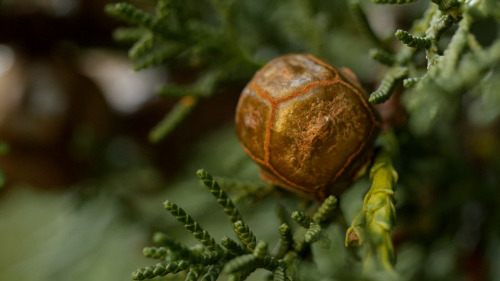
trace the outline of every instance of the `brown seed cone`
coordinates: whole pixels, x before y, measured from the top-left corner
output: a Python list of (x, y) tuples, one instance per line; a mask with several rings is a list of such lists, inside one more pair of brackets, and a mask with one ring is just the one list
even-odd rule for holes
[(263, 179), (273, 184), (319, 198), (322, 198), (329, 194), (339, 195), (356, 176), (358, 172), (368, 161), (372, 152), (375, 138), (380, 130), (380, 121), (372, 106), (368, 102), (368, 97), (351, 78), (347, 79), (334, 68), (326, 63), (310, 55), (302, 54), (293, 54), (276, 58), (259, 70), (243, 91), (236, 110), (236, 126), (237, 134), (246, 152), (260, 165)]

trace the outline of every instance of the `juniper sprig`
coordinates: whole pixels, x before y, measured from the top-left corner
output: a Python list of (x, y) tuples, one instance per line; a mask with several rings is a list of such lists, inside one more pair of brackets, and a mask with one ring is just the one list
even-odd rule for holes
[(391, 94), (392, 94), (397, 82), (400, 81), (408, 75), (408, 69), (405, 67), (393, 67), (385, 76), (376, 91), (370, 94), (369, 101), (374, 104), (383, 102), (390, 98)]
[(184, 225), (185, 228), (202, 244), (209, 250), (214, 251), (220, 251), (220, 247), (210, 235), (207, 231), (202, 228), (191, 216), (187, 215), (183, 209), (179, 207), (175, 204), (167, 200), (164, 204), (165, 209), (171, 213), (175, 217), (177, 221)]
[(202, 169), (197, 171), (198, 177), (202, 180), (203, 184), (211, 193), (217, 201), (218, 204), (222, 207), (224, 212), (229, 219), (233, 224), (237, 222), (242, 220), (241, 216), (231, 200), (227, 195), (225, 191), (221, 189), (219, 185), (206, 170)]
[(253, 252), (255, 248), (257, 239), (256, 238), (252, 231), (250, 231), (249, 227), (241, 220), (240, 220), (234, 223), (234, 230), (238, 236), (240, 240), (246, 247), (248, 251)]
[(373, 271), (382, 270), (387, 272), (394, 273), (395, 254), (390, 234), (396, 223), (396, 214), (394, 204), (396, 203), (395, 188), (398, 176), (392, 165), (392, 157), (397, 149), (395, 137), (390, 133), (386, 133), (380, 137), (383, 144), (380, 150), (376, 156), (370, 172), (370, 177), (372, 184), (363, 201), (363, 207), (360, 213), (354, 218), (351, 226), (348, 230), (346, 236), (346, 247), (360, 246), (365, 248), (365, 253), (363, 259), (363, 265), (366, 272)]

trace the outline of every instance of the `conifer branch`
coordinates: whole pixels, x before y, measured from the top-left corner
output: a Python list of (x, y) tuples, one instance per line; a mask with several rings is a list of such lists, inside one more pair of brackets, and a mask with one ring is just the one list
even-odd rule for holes
[(168, 112), (164, 119), (160, 121), (150, 133), (149, 136), (150, 141), (154, 143), (158, 142), (162, 139), (178, 126), (181, 121), (193, 110), (197, 103), (197, 99), (191, 96), (186, 96), (179, 101), (170, 112)]
[(403, 85), (405, 88), (409, 88), (412, 87), (422, 79), (418, 77), (410, 77), (412, 78), (407, 78), (403, 80)]
[(229, 275), (228, 281), (241, 281), (246, 280), (248, 276), (252, 273), (253, 273), (254, 270), (241, 270), (243, 271), (236, 272), (232, 274)]
[(224, 271), (228, 273), (245, 272), (252, 272), (258, 268), (264, 268), (268, 270), (273, 271), (281, 264), (277, 259), (273, 257), (268, 254), (267, 244), (263, 241), (259, 241), (256, 246), (253, 254), (248, 254), (237, 257), (228, 262), (225, 266)]
[(248, 181), (244, 181), (232, 178), (220, 177), (215, 177), (220, 187), (227, 191), (236, 193), (232, 197), (233, 202), (238, 202), (244, 199), (247, 199), (253, 201), (257, 201), (260, 199), (266, 198), (273, 193), (277, 191), (272, 185), (258, 182)]
[(256, 246), (254, 253), (257, 259), (263, 260), (268, 254), (268, 247), (267, 243), (263, 241), (259, 241)]
[(268, 251), (268, 247), (267, 243), (263, 241), (259, 241), (256, 246), (254, 253), (255, 257), (258, 259), (259, 263), (259, 267), (261, 267), (266, 269), (270, 271), (274, 271), (276, 267), (280, 266), (280, 262), (275, 258), (269, 255)]
[(105, 10), (108, 14), (126, 22), (132, 25), (137, 25), (145, 27), (151, 29), (153, 26), (154, 18), (150, 15), (140, 10), (129, 4), (125, 3), (117, 3), (111, 4), (106, 5)]
[(278, 266), (273, 273), (273, 281), (287, 281), (287, 277), (285, 268), (282, 266)]
[(376, 60), (383, 64), (390, 66), (394, 65), (396, 63), (396, 59), (393, 55), (386, 51), (379, 49), (370, 49), (369, 53), (372, 59)]
[(374, 104), (381, 103), (389, 99), (395, 87), (396, 83), (408, 75), (408, 69), (405, 67), (393, 67), (385, 76), (383, 80), (381, 81), (380, 85), (376, 91), (370, 94), (369, 101)]
[(327, 222), (330, 216), (331, 217), (332, 217), (334, 210), (337, 208), (338, 200), (335, 196), (331, 195), (325, 199), (320, 206), (313, 216), (312, 219), (314, 222), (319, 224)]
[(198, 279), (201, 275), (201, 270), (199, 267), (195, 266), (191, 266), (190, 269), (186, 275), (185, 281), (197, 281)]
[(227, 251), (233, 256), (238, 256), (247, 253), (246, 250), (241, 247), (237, 242), (230, 238), (226, 236), (224, 236), (221, 241), (221, 245), (228, 250)]
[(164, 247), (145, 247), (143, 250), (143, 255), (146, 257), (163, 260), (167, 255), (168, 250)]
[(320, 225), (315, 223), (311, 223), (309, 228), (305, 234), (305, 241), (308, 243), (313, 243), (319, 241), (323, 234), (322, 235), (322, 230)]
[(394, 154), (396, 149), (395, 138), (392, 134), (388, 133), (381, 136), (382, 147), (375, 159), (372, 167), (370, 171), (370, 177), (372, 180), (372, 185), (365, 197), (362, 211), (354, 218), (353, 222), (346, 235), (346, 247), (357, 246), (363, 246), (367, 248), (364, 258), (364, 266), (365, 270), (383, 270), (387, 272), (395, 272), (393, 267), (395, 260), (395, 256), (390, 234), (395, 225), (395, 208), (396, 198), (394, 192), (397, 179), (397, 174), (393, 167), (391, 158)]
[(441, 34), (446, 30), (452, 26), (452, 25), (455, 21), (454, 17), (450, 14), (446, 14), (439, 16), (441, 14), (437, 13), (436, 12), (436, 16), (431, 20), (430, 26), (426, 32), (426, 37), (432, 40), (438, 40)]
[(204, 185), (211, 193), (217, 201), (218, 204), (222, 207), (224, 212), (229, 219), (233, 225), (237, 221), (243, 220), (241, 216), (231, 200), (228, 197), (225, 191), (222, 190), (218, 184), (206, 170), (201, 169), (197, 171), (197, 176), (201, 179)]
[(162, 21), (142, 11), (127, 3), (115, 3), (106, 5), (105, 10), (108, 14), (116, 18), (126, 22), (132, 25), (142, 26), (163, 36), (168, 39), (174, 39), (179, 38), (183, 35), (174, 32), (165, 25), (164, 25)]
[(252, 232), (253, 231), (250, 231), (248, 226), (241, 220), (240, 220), (234, 223), (234, 230), (235, 232), (238, 236), (240, 240), (247, 248), (250, 252), (253, 252), (255, 248), (256, 244), (256, 238)]
[(215, 251), (219, 252), (221, 250), (219, 245), (215, 241), (209, 234), (206, 230), (205, 230), (195, 221), (190, 216), (186, 214), (184, 210), (180, 208), (175, 204), (167, 200), (164, 204), (165, 209), (171, 213), (176, 219), (178, 221), (183, 224), (186, 229), (201, 243), (210, 251)]
[(293, 236), (290, 227), (285, 223), (284, 223), (279, 227), (280, 241), (279, 248), (277, 253), (276, 256), (277, 258), (281, 258), (292, 248), (293, 244)]
[(133, 273), (132, 274), (132, 278), (135, 280), (153, 279), (152, 278), (160, 276), (164, 276), (170, 273), (173, 274), (183, 271), (189, 268), (189, 264), (183, 260), (178, 262), (172, 262), (167, 264), (159, 263), (154, 266), (150, 266), (142, 268)]
[(313, 221), (313, 219), (308, 215), (304, 212), (296, 211), (292, 213), (292, 219), (300, 226), (307, 229)]
[[(500, 61), (500, 57), (498, 52), (500, 44), (498, 39), (486, 48), (476, 49), (470, 46), (470, 28), (476, 19), (471, 15), (467, 13), (463, 13), (462, 18), (458, 24), (458, 28), (453, 35), (450, 42), (444, 51), (442, 56), (437, 59), (431, 61), (427, 72), (412, 89), (412, 91), (406, 94), (404, 99), (406, 107), (410, 115), (409, 124), (411, 129), (414, 133), (422, 135), (428, 133), (434, 126), (437, 122), (446, 123), (450, 122), (459, 110), (459, 105), (456, 101), (460, 99), (459, 96), (476, 85), (482, 78), (489, 69)], [(434, 93), (443, 93), (438, 96)]]
[(170, 4), (171, 0), (158, 0), (155, 11), (155, 16), (158, 20), (162, 20), (166, 18), (169, 14)]
[(142, 56), (137, 59), (134, 64), (134, 70), (137, 71), (147, 68), (159, 65), (176, 56), (183, 51), (182, 46), (174, 42), (170, 43), (164, 44), (151, 48), (149, 52), (146, 53)]
[(129, 52), (129, 57), (133, 59), (135, 59), (143, 55), (147, 52), (151, 50), (154, 44), (154, 36), (153, 34), (149, 32), (145, 32), (136, 42), (130, 49)]
[(244, 271), (242, 272), (248, 271), (253, 272), (256, 268), (257, 270), (258, 266), (257, 257), (253, 254), (247, 254), (240, 256), (236, 257), (228, 262), (226, 264), (224, 268), (224, 272), (229, 273), (234, 273)]
[(399, 40), (405, 44), (410, 47), (428, 49), (431, 45), (431, 40), (427, 38), (414, 36), (407, 32), (403, 30), (397, 30), (396, 34), (395, 35)]
[(458, 0), (430, 0), (434, 3), (437, 4), (440, 10), (446, 11), (450, 9), (458, 7), (460, 4)]
[(205, 265), (212, 265), (216, 263), (217, 261), (221, 260), (221, 256), (220, 252), (214, 251), (205, 251), (205, 252), (195, 255), (193, 253), (189, 259), (198, 264)]
[(207, 98), (212, 94), (216, 87), (218, 83), (223, 77), (223, 73), (218, 70), (212, 70), (205, 73), (194, 83), (186, 86), (182, 85), (183, 86), (169, 84), (162, 87), (157, 91), (158, 95), (165, 97), (176, 97), (178, 98), (187, 96), (187, 95), (198, 98)]
[(123, 28), (118, 28), (113, 31), (113, 35), (112, 35), (114, 40), (120, 42), (133, 42), (141, 39), (148, 30), (142, 27), (121, 27)]
[(207, 272), (201, 279), (201, 281), (216, 281), (223, 267), (223, 265), (222, 263), (218, 263), (210, 266)]
[(185, 259), (189, 257), (190, 257), (191, 251), (191, 250), (167, 235), (159, 232), (154, 234), (153, 239), (153, 243), (166, 247), (180, 257)]

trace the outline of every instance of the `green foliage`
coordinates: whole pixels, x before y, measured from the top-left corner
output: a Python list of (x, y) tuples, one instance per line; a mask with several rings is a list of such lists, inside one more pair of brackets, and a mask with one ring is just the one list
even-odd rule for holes
[(400, 41), (410, 47), (421, 48), (426, 49), (430, 47), (432, 42), (428, 39), (424, 37), (418, 37), (414, 36), (407, 32), (402, 30), (398, 30), (395, 35)]
[(295, 263), (311, 254), (307, 249), (309, 244), (318, 243), (322, 247), (327, 247), (329, 241), (320, 223), (326, 227), (331, 222), (330, 218), (337, 205), (337, 199), (332, 196), (328, 197), (316, 210), (311, 216), (299, 211), (293, 212), (292, 218), (302, 227), (293, 234), (291, 228), (284, 223), (278, 228), (280, 240), (278, 251), (273, 255), (268, 250), (268, 244), (262, 240), (258, 242), (250, 228), (243, 220), (237, 209), (225, 192), (206, 170), (200, 170), (196, 173), (202, 181), (204, 187), (209, 190), (226, 214), (231, 223), (236, 220), (233, 225), (234, 232), (240, 240), (240, 244), (224, 235), (219, 246), (207, 231), (181, 208), (169, 201), (164, 202), (165, 209), (195, 237), (201, 243), (193, 247), (189, 248), (162, 233), (156, 233), (153, 238), (153, 242), (160, 247), (146, 247), (143, 252), (146, 257), (157, 259), (163, 261), (153, 266), (149, 266), (139, 269), (132, 274), (133, 279), (140, 280), (184, 272), (186, 280), (195, 280), (205, 271), (204, 277), (200, 280), (216, 280), (222, 271), (229, 275), (231, 280), (243, 280), (259, 267), (271, 272), (276, 280), (295, 280)]
[(184, 210), (180, 208), (175, 204), (167, 200), (164, 204), (165, 209), (171, 213), (175, 217), (178, 222), (182, 223), (187, 230), (204, 246), (211, 251), (215, 251), (220, 252), (220, 247), (216, 243), (214, 239), (209, 235), (207, 231), (202, 228), (198, 223), (191, 218), (191, 216), (187, 215)]
[[(229, 280), (244, 280), (259, 268), (271, 271), (273, 280), (299, 280), (302, 270), (307, 276), (307, 281), (346, 277), (338, 273), (309, 275), (310, 260), (315, 260), (316, 245), (326, 249), (331, 245), (328, 229), (334, 222), (338, 222), (345, 238), (346, 249), (353, 259), (346, 266), (356, 271), (358, 253), (362, 262), (362, 278), (370, 279), (381, 275), (386, 279), (405, 279), (395, 268), (395, 251), (390, 237), (396, 223), (396, 199), (395, 188), (398, 177), (393, 165), (393, 159), (410, 154), (424, 145), (420, 142), (407, 151), (399, 152), (396, 137), (407, 139), (414, 135), (428, 135), (437, 129), (453, 127), (451, 122), (457, 120), (464, 99), (475, 99), (490, 112), (490, 119), (500, 116), (498, 93), (500, 42), (496, 33), (491, 43), (483, 44), (472, 31), (474, 25), (490, 19), (497, 24), (500, 18), (500, 4), (493, 0), (465, 1), (431, 1), (422, 17), (415, 20), (411, 29), (397, 31), (388, 39), (380, 38), (372, 28), (360, 2), (354, 0), (349, 3), (352, 13), (365, 33), (365, 40), (372, 43), (370, 57), (388, 67), (377, 89), (370, 94), (370, 103), (381, 103), (388, 100), (394, 92), (408, 89), (402, 97), (409, 119), (408, 130), (396, 136), (389, 132), (381, 136), (373, 164), (370, 168), (371, 187), (364, 197), (363, 205), (349, 227), (344, 229), (345, 219), (336, 197), (329, 197), (312, 211), (306, 207), (292, 213), (291, 219), (298, 225), (284, 221), (278, 229), (278, 244), (274, 251), (269, 251), (267, 242), (259, 240), (234, 204), (242, 198), (261, 199), (271, 195), (274, 187), (228, 178), (214, 178), (204, 170), (199, 170), (197, 174), (229, 219), (238, 241), (225, 236), (219, 243), (190, 216), (186, 212), (170, 201), (165, 202), (165, 208), (201, 243), (196, 247), (187, 247), (166, 236), (155, 237), (154, 241), (163, 241), (158, 248), (145, 248), (144, 255), (166, 262), (138, 270), (133, 276), (140, 279), (181, 272), (180, 277), (186, 280), (216, 280), (221, 273), (229, 275)], [(186, 66), (194, 70), (196, 81), (187, 85), (166, 85), (159, 90), (161, 96), (181, 98), (180, 102), (151, 133), (150, 139), (157, 142), (174, 129), (191, 111), (199, 100), (211, 97), (223, 84), (240, 79), (247, 82), (261, 63), (257, 58), (260, 50), (272, 48), (271, 55), (263, 56), (268, 59), (277, 54), (290, 51), (308, 51), (328, 59), (340, 56), (357, 57), (355, 49), (346, 51), (345, 46), (352, 46), (350, 25), (340, 41), (334, 41), (326, 34), (339, 32), (331, 28), (334, 17), (321, 10), (321, 4), (312, 4), (308, 1), (278, 1), (286, 8), (275, 10), (272, 24), (267, 20), (268, 11), (275, 7), (263, 7), (243, 1), (202, 1), (196, 4), (176, 1), (159, 1), (153, 16), (127, 4), (114, 4), (107, 7), (108, 13), (134, 26), (127, 29), (118, 29), (114, 35), (116, 39), (135, 42), (128, 55), (136, 61), (136, 69), (162, 64)], [(377, 4), (403, 4), (417, 1), (408, 0), (374, 1)], [(426, 167), (423, 178), (432, 178), (432, 170)], [(228, 191), (237, 191), (236, 201), (229, 198)], [(412, 169), (418, 169), (419, 163), (408, 162)], [(194, 5), (203, 5), (204, 12), (200, 13)], [(406, 186), (411, 185), (411, 175), (407, 175)], [(341, 54), (332, 55), (327, 49)], [(364, 61), (359, 69), (366, 69)], [(353, 274), (357, 279), (361, 274)]]
[(149, 135), (150, 141), (154, 143), (158, 142), (165, 136), (175, 129), (179, 124), (193, 109), (196, 106), (197, 100), (194, 96), (186, 96), (181, 99), (174, 107), (151, 131)]
[(221, 189), (216, 181), (212, 179), (211, 175), (205, 170), (197, 170), (197, 175), (203, 182), (204, 186), (208, 188), (219, 204), (223, 209), (225, 214), (229, 218), (232, 223), (236, 224), (237, 221), (242, 221), (242, 217), (240, 216), (239, 212), (235, 207), (232, 201), (228, 197), (226, 193)]
[[(129, 51), (129, 56), (134, 62), (134, 68), (138, 70), (155, 66), (163, 66), (175, 73), (180, 68), (188, 71), (195, 81), (187, 84), (182, 78), (173, 80), (158, 89), (158, 94), (163, 97), (175, 98), (192, 97), (197, 100), (210, 98), (217, 93), (221, 86), (231, 83), (244, 84), (267, 61), (279, 53), (298, 52), (313, 52), (322, 58), (346, 59), (339, 51), (359, 39), (353, 32), (350, 41), (338, 40), (337, 34), (331, 32), (335, 23), (350, 16), (344, 12), (333, 15), (326, 8), (344, 10), (346, 3), (326, 1), (317, 2), (303, 1), (275, 1), (271, 3), (253, 1), (217, 0), (204, 0), (196, 2), (187, 2), (179, 0), (158, 0), (153, 12), (148, 13), (127, 3), (108, 4), (105, 9), (108, 14), (130, 25), (126, 28), (118, 28), (113, 35), (116, 41), (133, 44)], [(150, 136), (151, 141), (158, 142), (172, 132), (191, 111), (182, 101), (164, 118)], [(267, 14), (271, 11), (275, 12), (271, 18)], [(333, 42), (326, 45), (324, 40)]]
[(348, 247), (365, 245), (364, 268), (365, 271), (383, 271), (392, 275), (395, 275), (393, 267), (395, 260), (395, 255), (390, 234), (396, 223), (396, 211), (394, 206), (396, 202), (395, 189), (398, 177), (397, 172), (394, 170), (391, 159), (397, 149), (396, 138), (391, 134), (387, 134), (380, 137), (384, 143), (376, 157), (370, 171), (370, 177), (372, 180), (372, 186), (365, 196), (361, 212), (354, 218), (351, 226), (348, 230), (346, 236), (346, 246)]
[(438, 5), (440, 10), (449, 10), (449, 9), (458, 7), (460, 4), (458, 0), (432, 0), (432, 2)]
[(370, 94), (369, 101), (372, 103), (381, 103), (385, 101), (390, 98), (391, 94), (393, 93), (397, 82), (400, 81), (408, 75), (408, 69), (405, 67), (393, 67), (385, 76), (381, 82), (379, 88), (374, 92)]
[[(404, 80), (404, 86), (412, 89), (404, 97), (404, 102), (410, 114), (410, 129), (417, 134), (428, 134), (439, 119), (443, 123), (454, 119), (458, 111), (460, 96), (471, 90), (500, 59), (498, 55), (499, 51), (499, 40), (497, 39), (485, 48), (479, 44), (470, 29), (475, 22), (498, 16), (500, 10), (499, 5), (487, 0), (461, 3), (457, 1), (432, 1), (425, 16), (414, 24), (412, 32), (397, 30), (396, 37), (412, 49), (401, 48), (395, 56), (395, 62), (387, 52), (373, 51), (372, 57), (391, 67), (382, 81), (378, 89), (370, 95), (370, 102), (379, 103), (388, 99), (396, 84), (408, 75), (410, 77)], [(425, 75), (421, 75), (414, 61), (417, 53), (417, 49), (426, 49), (427, 67)], [(439, 40), (443, 33), (456, 23), (458, 27), (447, 46), (442, 51), (439, 47)], [(409, 72), (401, 71), (401, 67), (407, 68)]]
[(379, 49), (371, 49), (370, 51), (370, 55), (372, 58), (373, 59), (378, 61), (383, 64), (390, 66), (394, 64), (396, 61), (396, 59), (393, 54), (390, 54), (389, 52)]
[(252, 252), (255, 248), (256, 244), (256, 238), (253, 233), (245, 223), (241, 220), (240, 220), (234, 223), (234, 229), (240, 240), (246, 247), (248, 251)]
[[(158, 91), (161, 96), (180, 98), (184, 97), (151, 133), (150, 138), (151, 142), (158, 142), (170, 133), (190, 112), (200, 97), (206, 98), (214, 94), (217, 85), (226, 82), (246, 78), (251, 75), (261, 64), (252, 59), (239, 43), (239, 33), (233, 30), (235, 22), (232, 9), (236, 4), (232, 1), (208, 1), (184, 3), (180, 1), (161, 0), (157, 2), (154, 14), (149, 14), (127, 3), (108, 4), (105, 9), (108, 14), (131, 25), (133, 27), (117, 29), (113, 36), (117, 41), (135, 42), (129, 51), (129, 57), (135, 61), (135, 69), (138, 70), (163, 64), (183, 65), (192, 68), (201, 73), (195, 83), (188, 86), (171, 84), (163, 86)], [(216, 13), (217, 20), (207, 16), (199, 11), (200, 6)]]
[(325, 223), (329, 221), (329, 219), (332, 215), (337, 207), (338, 199), (331, 195), (325, 199), (313, 216), (312, 219), (315, 223)]
[(311, 217), (306, 214), (305, 212), (296, 211), (292, 213), (292, 219), (300, 226), (307, 229), (313, 221)]

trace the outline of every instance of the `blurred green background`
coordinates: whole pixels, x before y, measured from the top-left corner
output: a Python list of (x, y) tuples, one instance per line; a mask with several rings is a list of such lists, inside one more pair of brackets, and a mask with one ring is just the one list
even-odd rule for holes
[[(217, 87), (213, 97), (203, 100), (178, 128), (157, 145), (148, 142), (148, 133), (175, 104), (176, 99), (156, 97), (155, 90), (165, 83), (190, 84), (203, 68), (186, 58), (135, 73), (127, 54), (130, 45), (113, 42), (112, 33), (121, 23), (104, 14), (104, 5), (112, 1), (82, 0), (0, 0), (0, 139), (3, 151), (0, 164), (7, 183), (0, 192), (0, 280), (36, 281), (83, 280), (130, 280), (131, 271), (153, 263), (142, 256), (142, 248), (151, 245), (152, 232), (163, 231), (191, 246), (196, 242), (163, 208), (161, 203), (168, 199), (181, 206), (218, 240), (232, 229), (210, 194), (200, 187), (195, 171), (204, 167), (217, 176), (258, 182), (258, 168), (245, 154), (234, 133), (234, 111), (240, 92), (252, 76), (240, 77)], [(400, 179), (397, 192), (398, 224), (393, 234), (398, 260), (396, 267), (403, 280), (500, 280), (500, 110), (499, 65), (491, 69), (476, 88), (468, 89), (454, 99), (458, 110), (424, 134), (408, 127), (404, 113), (396, 114), (395, 130), (400, 142), (400, 154), (395, 160)], [(279, 55), (294, 52), (308, 52), (338, 67), (348, 66), (356, 73), (368, 92), (375, 90), (387, 69), (369, 57), (371, 43), (350, 12), (347, 1), (277, 1), (240, 1), (235, 11), (239, 42), (255, 60), (265, 62)], [(256, 236), (273, 244), (278, 238), (279, 219), (275, 214), (276, 205), (281, 204), (290, 212), (298, 208), (300, 199), (287, 193), (257, 201), (241, 200), (237, 204)], [(361, 1), (376, 32), (383, 37), (391, 37), (398, 28), (408, 30), (414, 20), (421, 17), (429, 0), (401, 6), (378, 6), (367, 1)], [(318, 270), (305, 280), (341, 280), (348, 268), (342, 233), (334, 226), (329, 231), (332, 249), (313, 248)], [(364, 177), (341, 197), (342, 207), (349, 221), (360, 209), (370, 182)], [(482, 21), (472, 30), (485, 47), (500, 36), (499, 20)], [(210, 21), (213, 11), (194, 1), (185, 4)], [(153, 10), (156, 1), (129, 1), (147, 11)], [(417, 67), (425, 67), (424, 53), (417, 57)], [(453, 28), (441, 39), (444, 48), (453, 32)], [(256, 272), (251, 280), (262, 280), (266, 272)], [(213, 57), (224, 57), (224, 51), (218, 50)]]

